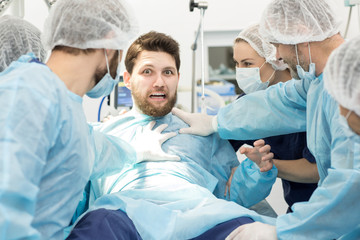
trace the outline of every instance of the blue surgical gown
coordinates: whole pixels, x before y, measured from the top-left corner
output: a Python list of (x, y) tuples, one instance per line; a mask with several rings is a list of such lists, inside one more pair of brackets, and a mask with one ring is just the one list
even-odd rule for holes
[[(63, 228), (68, 225), (89, 179), (101, 177), (113, 170), (132, 165), (135, 161), (136, 154), (129, 146), (117, 138), (108, 137), (103, 134), (96, 132), (87, 124), (82, 107), (82, 98), (68, 90), (63, 82), (44, 64), (33, 62), (34, 54), (29, 54), (12, 63), (7, 69), (0, 74), (0, 168), (0, 239), (63, 239)], [(126, 153), (129, 158), (125, 158)]]
[(359, 145), (346, 136), (339, 120), (340, 116), (338, 106), (334, 99), (324, 90), (322, 73), (317, 79), (294, 80), (274, 85), (263, 91), (256, 92), (245, 96), (220, 110), (218, 116), (218, 125), (219, 133), (222, 138), (243, 140), (248, 139), (256, 139), (275, 135), (306, 131), (308, 148), (315, 157), (320, 177), (319, 185), (312, 195), (308, 202), (295, 203), (292, 208), (294, 212), (278, 217), (276, 225), (279, 239), (333, 239), (352, 231), (357, 228), (360, 221), (359, 186), (360, 181), (359, 162)]
[[(179, 134), (163, 143), (162, 147), (165, 152), (180, 156), (181, 161), (142, 162), (113, 176), (91, 182), (90, 210), (99, 208), (116, 209), (121, 209), (131, 218), (143, 239), (189, 239), (197, 236), (219, 223), (241, 216), (248, 216), (256, 220), (264, 221), (270, 224), (274, 224), (274, 219), (261, 216), (233, 202), (218, 198), (224, 198), (225, 186), (232, 168), (239, 165), (236, 155), (228, 141), (222, 139), (216, 134), (207, 137), (203, 137), (185, 134)], [(239, 203), (250, 206), (265, 198), (269, 192), (277, 174), (275, 167), (269, 172), (261, 173), (258, 168), (251, 160), (245, 160), (238, 168), (235, 178), (243, 184), (243, 193), (238, 193), (232, 198)], [(171, 113), (161, 118), (153, 118), (133, 111), (113, 119), (100, 126), (101, 131), (113, 136), (119, 136), (128, 141), (132, 139), (140, 128), (155, 119), (158, 125), (164, 123), (169, 124), (163, 133), (176, 131), (187, 125)]]

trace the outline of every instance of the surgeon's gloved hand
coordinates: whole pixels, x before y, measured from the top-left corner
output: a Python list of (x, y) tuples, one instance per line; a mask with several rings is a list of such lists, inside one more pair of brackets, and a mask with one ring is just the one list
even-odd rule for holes
[(240, 149), (240, 153), (245, 155), (251, 160), (257, 164), (260, 169), (261, 172), (265, 172), (271, 170), (273, 166), (273, 161), (274, 155), (271, 151), (270, 153), (271, 148), (270, 145), (265, 145), (265, 140), (261, 139), (254, 142), (254, 146), (253, 148), (247, 147), (242, 146)]
[(215, 132), (217, 132), (217, 118), (213, 116), (210, 116), (206, 114), (196, 113), (188, 113), (177, 108), (173, 108), (172, 113), (180, 118), (190, 126), (189, 128), (183, 128), (179, 130), (179, 133), (186, 134), (191, 134), (203, 136), (207, 136)]
[(162, 149), (161, 146), (164, 142), (173, 137), (176, 136), (176, 132), (171, 132), (163, 134), (160, 133), (169, 125), (163, 124), (157, 127), (156, 129), (152, 130), (156, 122), (152, 121), (147, 125), (143, 127), (139, 127), (134, 138), (130, 143), (136, 151), (137, 155), (137, 163), (145, 161), (167, 161), (165, 160), (174, 161), (180, 161), (180, 157), (178, 156), (165, 153)]
[(277, 227), (266, 224), (259, 222), (253, 222), (255, 223), (251, 223), (243, 225), (239, 227), (234, 230), (227, 236), (225, 240), (277, 240), (276, 228)]

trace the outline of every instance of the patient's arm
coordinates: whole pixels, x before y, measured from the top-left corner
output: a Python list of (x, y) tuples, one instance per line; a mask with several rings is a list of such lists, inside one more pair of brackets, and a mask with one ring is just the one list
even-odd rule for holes
[(270, 170), (273, 166), (273, 160), (274, 154), (270, 152), (271, 148), (270, 145), (265, 145), (265, 141), (261, 139), (254, 142), (254, 147), (252, 148), (247, 147), (243, 146), (239, 149), (241, 154), (245, 154), (248, 158), (258, 165), (258, 168), (259, 166), (261, 172), (265, 172)]
[(277, 169), (273, 165), (272, 159), (273, 155), (270, 151), (270, 146), (265, 144), (263, 140), (254, 141), (254, 148), (249, 148), (242, 152), (247, 154), (248, 158), (241, 162), (238, 168), (233, 168), (231, 172), (232, 173), (226, 185), (225, 196), (229, 191), (229, 199), (238, 203), (246, 207), (249, 207), (257, 203), (267, 197), (270, 192), (272, 186), (276, 179), (277, 173)]
[(237, 168), (238, 167), (234, 167), (233, 169), (232, 167), (231, 174), (226, 184), (226, 186), (224, 196), (225, 198), (228, 194), (230, 198), (230, 190), (232, 179)]

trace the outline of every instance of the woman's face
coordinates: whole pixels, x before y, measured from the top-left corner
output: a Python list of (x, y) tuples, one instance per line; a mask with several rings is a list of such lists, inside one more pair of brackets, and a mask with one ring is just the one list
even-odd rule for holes
[(239, 41), (241, 42), (236, 42), (233, 47), (233, 58), (235, 62), (237, 68), (250, 68), (261, 67), (260, 72), (260, 77), (262, 82), (264, 82), (268, 81), (272, 74), (273, 74), (274, 70), (270, 64), (266, 62), (264, 65), (265, 59), (266, 58), (261, 57), (248, 43), (244, 41)]

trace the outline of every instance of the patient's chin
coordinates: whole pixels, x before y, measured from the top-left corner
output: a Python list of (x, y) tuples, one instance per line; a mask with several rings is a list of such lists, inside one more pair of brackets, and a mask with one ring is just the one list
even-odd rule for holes
[(154, 117), (161, 117), (166, 115), (169, 113), (170, 113), (176, 102), (176, 96), (175, 96), (169, 100), (163, 107), (155, 106), (147, 101), (141, 101), (143, 100), (138, 101), (138, 99), (135, 99), (136, 104), (138, 108), (143, 114)]
[(171, 112), (172, 107), (164, 106), (166, 107), (159, 108), (161, 109), (151, 106), (145, 106), (144, 108), (140, 108), (140, 109), (144, 114), (155, 117), (161, 117), (166, 115)]

